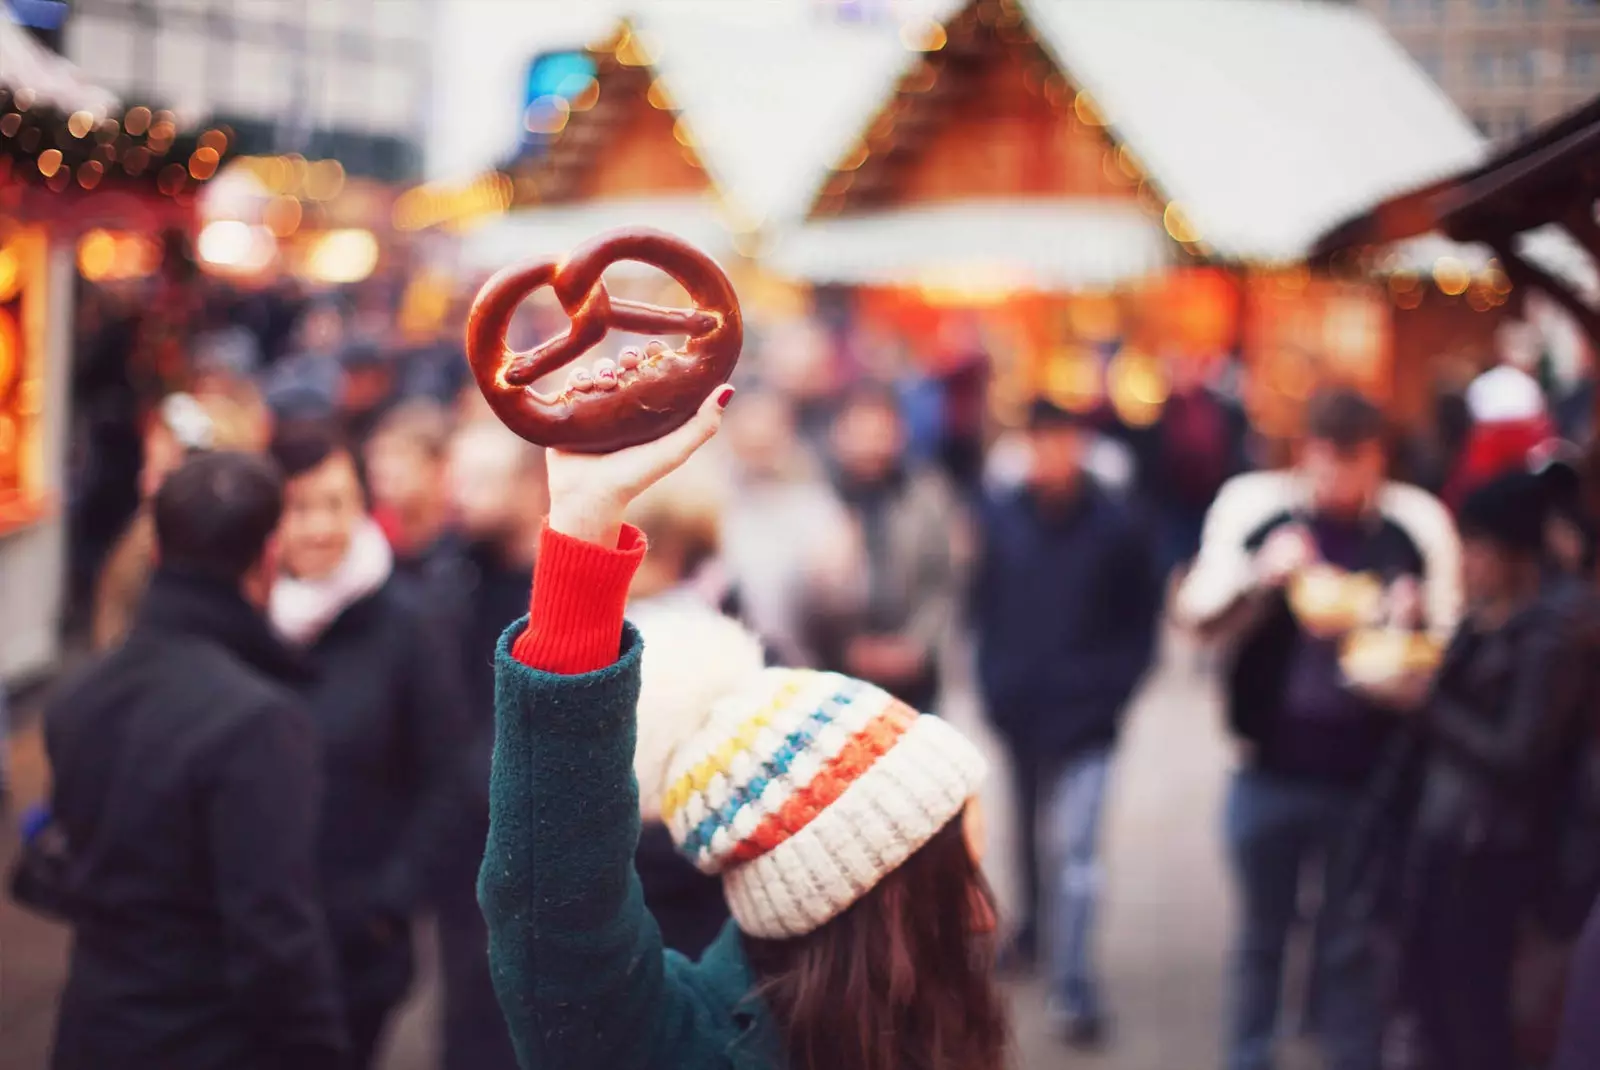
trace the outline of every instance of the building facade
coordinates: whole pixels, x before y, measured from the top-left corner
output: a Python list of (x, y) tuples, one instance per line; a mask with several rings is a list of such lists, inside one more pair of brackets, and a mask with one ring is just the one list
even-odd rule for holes
[(337, 156), (353, 172), (396, 181), (418, 173), (429, 105), (433, 0), (74, 0), (63, 34), (65, 54), (104, 86), (130, 99), (158, 102), (185, 115), (228, 123), (239, 133), (239, 150), (249, 153), (299, 152), (311, 158)]
[(1593, 0), (1357, 0), (1358, 5), (1373, 13), (1487, 136), (1508, 141), (1600, 94), (1600, 4)]

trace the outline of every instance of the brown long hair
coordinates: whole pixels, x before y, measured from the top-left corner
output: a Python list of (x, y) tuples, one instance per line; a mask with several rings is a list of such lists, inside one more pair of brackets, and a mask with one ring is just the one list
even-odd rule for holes
[(759, 991), (779, 1024), (793, 1070), (1001, 1070), (1008, 1039), (1007, 1020), (994, 975), (993, 894), (971, 854), (959, 815), (859, 901), (812, 934), (780, 942), (745, 938), (746, 951), (760, 980)]

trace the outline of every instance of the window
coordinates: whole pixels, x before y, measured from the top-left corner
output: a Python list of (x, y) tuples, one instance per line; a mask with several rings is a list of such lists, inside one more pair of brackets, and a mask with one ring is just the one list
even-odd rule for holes
[(1495, 85), (1497, 78), (1497, 57), (1495, 53), (1479, 49), (1473, 53), (1472, 62), (1473, 80), (1475, 84), (1483, 86)]
[(1504, 70), (1508, 81), (1521, 85), (1530, 85), (1535, 81), (1536, 59), (1535, 50), (1527, 49), (1507, 51), (1504, 60)]
[(1596, 67), (1596, 52), (1594, 43), (1589, 41), (1570, 43), (1567, 53), (1565, 66), (1568, 79), (1587, 86), (1593, 83)]

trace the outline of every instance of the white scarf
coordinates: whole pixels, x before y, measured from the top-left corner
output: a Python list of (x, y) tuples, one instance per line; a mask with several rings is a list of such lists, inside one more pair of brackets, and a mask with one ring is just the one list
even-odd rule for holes
[(379, 525), (368, 517), (355, 530), (344, 558), (330, 574), (317, 580), (304, 580), (281, 575), (274, 584), (269, 601), (269, 616), (276, 630), (292, 644), (303, 647), (311, 644), (346, 608), (375, 591), (390, 577), (393, 564), (392, 550)]

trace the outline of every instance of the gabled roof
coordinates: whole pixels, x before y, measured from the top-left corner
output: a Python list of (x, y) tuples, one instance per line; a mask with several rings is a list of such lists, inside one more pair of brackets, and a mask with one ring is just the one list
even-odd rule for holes
[(1482, 160), (1485, 145), (1476, 130), (1373, 17), (1349, 5), (1303, 0), (1026, 0), (1023, 6), (1039, 36), (1071, 80), (1088, 93), (1117, 139), (1127, 145), (1216, 255), (1229, 259), (1281, 261), (1301, 259), (1324, 228), (1368, 203)]
[(523, 202), (567, 203), (574, 199), (577, 176), (607, 150), (620, 95), (650, 92), (652, 102), (676, 115), (688, 150), (705, 170), (730, 217), (749, 229), (778, 225), (804, 214), (819, 184), (891, 88), (908, 55), (895, 34), (882, 28), (743, 18), (731, 9), (725, 17), (711, 18), (682, 13), (637, 15), (623, 19), (608, 45), (594, 47), (601, 93), (591, 109), (574, 113), (545, 156), (525, 173), (541, 191)]
[(911, 58), (893, 30), (830, 24), (695, 18), (676, 14), (640, 16), (632, 21), (717, 188), (738, 214), (755, 224), (781, 224), (802, 216), (833, 163), (849, 148)]
[[(1270, 262), (1300, 260), (1323, 228), (1374, 200), (1482, 160), (1484, 143), (1472, 126), (1375, 20), (1353, 7), (1313, 0), (973, 0), (951, 17), (952, 28), (973, 17), (986, 24), (1012, 25), (1036, 41), (1066, 77), (1069, 93), (1083, 92), (1083, 113), (1095, 115), (1138, 162), (1153, 191), (1179, 208), (1199, 248), (1221, 259)], [(881, 111), (926, 124), (929, 99), (939, 96), (909, 79)], [(860, 159), (841, 159), (835, 173), (860, 167)], [(936, 51), (928, 58), (936, 65), (948, 58)]]

